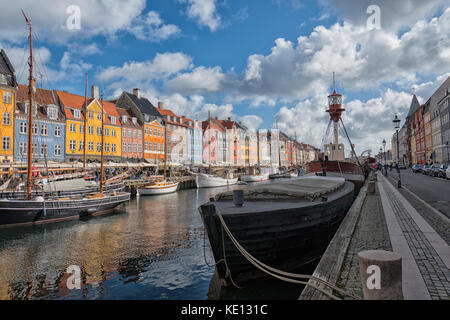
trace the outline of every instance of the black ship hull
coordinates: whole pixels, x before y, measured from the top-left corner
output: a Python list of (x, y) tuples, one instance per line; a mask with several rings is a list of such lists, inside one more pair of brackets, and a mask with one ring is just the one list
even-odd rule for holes
[(238, 284), (268, 276), (246, 260), (242, 254), (238, 251), (225, 232), (215, 210), (220, 210), (223, 218), (229, 229), (241, 246), (258, 260), (272, 267), (285, 271), (293, 271), (319, 259), (324, 252), (350, 207), (353, 201), (354, 185), (346, 181), (344, 187), (328, 195), (326, 199), (317, 199), (313, 201), (305, 201), (297, 204), (281, 202), (260, 202), (259, 208), (251, 210), (254, 205), (249, 202), (247, 212), (233, 213), (228, 203), (228, 212), (220, 202), (209, 202), (199, 208), (204, 223), (215, 260), (217, 264), (216, 269), (223, 284), (230, 284), (230, 278), (227, 273), (226, 264), (227, 264), (234, 283)]
[(76, 219), (84, 216), (104, 214), (110, 212), (122, 204), (130, 199), (130, 193), (120, 192), (114, 195), (103, 197), (80, 197), (77, 199), (56, 199), (41, 201), (34, 200), (28, 201), (29, 200), (4, 199), (0, 200), (0, 228), (7, 227), (12, 227), (32, 225)]
[[(59, 197), (76, 196), (86, 194), (98, 193), (100, 190), (100, 186), (93, 186), (95, 187), (82, 188), (74, 190), (66, 191), (57, 191), (45, 192), (34, 190), (32, 192), (32, 197), (38, 196), (51, 197), (55, 197), (53, 196)], [(3, 191), (0, 191), (0, 199), (23, 199), (26, 197), (26, 193), (22, 191), (16, 191), (7, 190)], [(104, 192), (110, 192), (114, 191), (118, 192), (123, 191), (125, 186), (123, 182), (119, 183), (104, 185)]]

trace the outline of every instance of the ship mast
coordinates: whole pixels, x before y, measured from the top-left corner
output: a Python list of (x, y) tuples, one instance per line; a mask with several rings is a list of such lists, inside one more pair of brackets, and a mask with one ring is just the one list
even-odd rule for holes
[(165, 130), (164, 135), (164, 146), (165, 144), (164, 151), (164, 179), (166, 178), (167, 164), (167, 132), (167, 124), (164, 129)]
[(104, 118), (103, 99), (103, 91), (101, 97), (101, 103), (100, 101), (101, 106), (102, 118), (102, 124), (101, 146), (101, 163), (100, 182), (100, 194), (103, 194), (103, 183), (104, 175), (103, 170), (104, 150)]
[(87, 152), (86, 144), (87, 126), (87, 95), (88, 77), (88, 73), (86, 73), (85, 95), (84, 117), (84, 131), (83, 150), (83, 174), (85, 177), (86, 173)]
[(28, 150), (27, 184), (27, 189), (26, 187), (27, 195), (27, 199), (31, 201), (32, 183), (32, 127), (34, 104), (35, 80), (33, 76), (33, 51), (32, 30), (32, 26), (31, 21), (26, 15), (24, 11), (22, 10), (23, 15), (29, 28), (30, 53), (29, 62), (29, 84), (28, 88), (29, 104), (28, 113), (29, 111), (28, 132)]

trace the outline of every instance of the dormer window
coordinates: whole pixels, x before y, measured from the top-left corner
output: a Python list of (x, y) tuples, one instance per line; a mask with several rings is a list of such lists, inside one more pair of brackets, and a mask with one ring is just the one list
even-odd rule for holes
[(76, 119), (80, 119), (81, 117), (81, 115), (80, 110), (76, 109), (72, 110), (74, 111), (73, 114), (74, 112), (74, 116)]
[(56, 120), (58, 116), (58, 110), (54, 107), (47, 107), (47, 112), (49, 119)]
[(0, 84), (7, 85), (7, 79), (5, 75), (4, 74), (0, 74)]
[(127, 123), (127, 116), (123, 115), (122, 117), (122, 121), (123, 123)]
[(115, 116), (111, 116), (110, 119), (110, 120), (112, 124), (116, 124), (116, 117)]
[(137, 125), (137, 119), (138, 118), (134, 117), (132, 119), (133, 124)]

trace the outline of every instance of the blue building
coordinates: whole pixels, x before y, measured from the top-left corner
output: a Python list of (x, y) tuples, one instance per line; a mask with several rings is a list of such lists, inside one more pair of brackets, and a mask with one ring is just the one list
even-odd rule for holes
[[(33, 162), (53, 161), (58, 162), (63, 162), (65, 153), (65, 119), (53, 92), (54, 91), (37, 88), (35, 95), (35, 104), (33, 110)], [(28, 124), (29, 110), (28, 87), (23, 85), (19, 85), (15, 115), (15, 126), (14, 159), (17, 162), (26, 162), (27, 158), (28, 144)]]
[(193, 120), (183, 117), (183, 121), (187, 126), (187, 139), (188, 165), (198, 165), (202, 164), (203, 154), (203, 139), (202, 122)]

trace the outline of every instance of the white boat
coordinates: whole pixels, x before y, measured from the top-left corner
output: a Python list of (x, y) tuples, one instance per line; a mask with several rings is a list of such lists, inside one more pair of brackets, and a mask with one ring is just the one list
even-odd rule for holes
[(283, 175), (284, 178), (289, 178), (298, 177), (298, 174), (296, 172), (292, 171), (290, 172), (288, 172)]
[(170, 182), (165, 180), (163, 181), (159, 181), (153, 184), (148, 185), (138, 189), (137, 192), (138, 195), (158, 195), (171, 193), (176, 192), (179, 184), (179, 182)]
[(255, 175), (244, 175), (240, 177), (241, 181), (248, 182), (260, 182), (264, 181), (269, 180), (269, 173), (263, 173), (265, 174)]
[(205, 188), (216, 187), (220, 187), (237, 184), (238, 180), (238, 178), (224, 178), (217, 176), (203, 173), (199, 173), (196, 177), (196, 182), (197, 188)]

